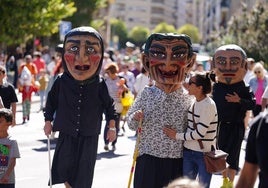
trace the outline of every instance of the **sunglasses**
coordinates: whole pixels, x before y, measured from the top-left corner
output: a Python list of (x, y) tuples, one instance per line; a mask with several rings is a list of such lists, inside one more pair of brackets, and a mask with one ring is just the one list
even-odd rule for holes
[(189, 85), (193, 84), (197, 85), (197, 83), (190, 79), (188, 83)]
[(255, 74), (260, 74), (262, 72), (260, 71), (254, 71)]

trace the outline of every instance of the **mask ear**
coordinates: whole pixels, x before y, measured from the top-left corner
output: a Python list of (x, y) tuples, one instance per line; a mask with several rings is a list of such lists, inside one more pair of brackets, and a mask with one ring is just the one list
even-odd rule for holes
[(186, 69), (186, 73), (188, 73), (190, 71), (194, 64), (196, 60), (196, 53), (193, 53), (190, 59), (189, 58), (189, 62)]
[(144, 68), (147, 72), (151, 72), (149, 70), (150, 66), (149, 68), (150, 64), (149, 66), (149, 60), (147, 55), (143, 53), (142, 54), (141, 59), (142, 57), (142, 63)]
[(246, 69), (244, 70), (248, 70), (248, 64), (249, 62), (245, 59), (244, 61), (243, 59), (242, 66), (244, 68)]

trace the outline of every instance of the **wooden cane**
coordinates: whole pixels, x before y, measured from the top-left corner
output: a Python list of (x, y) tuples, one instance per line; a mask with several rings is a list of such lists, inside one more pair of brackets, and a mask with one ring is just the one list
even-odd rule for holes
[(138, 148), (140, 140), (140, 137), (142, 125), (142, 117), (139, 122), (138, 128), (137, 131), (137, 136), (135, 148), (133, 156), (133, 160), (131, 169), (129, 178), (128, 187), (129, 188), (130, 188), (131, 184), (134, 171), (135, 170), (136, 160), (138, 156)]
[(51, 167), (51, 159), (50, 144), (50, 138), (48, 134), (47, 139), (47, 143), (48, 151), (48, 155), (49, 169), (49, 184), (50, 188), (52, 188), (52, 182)]

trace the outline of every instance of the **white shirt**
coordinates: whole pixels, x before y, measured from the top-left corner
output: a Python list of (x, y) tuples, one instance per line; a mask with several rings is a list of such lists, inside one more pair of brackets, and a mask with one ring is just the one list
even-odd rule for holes
[(140, 75), (137, 75), (134, 86), (135, 91), (137, 95), (143, 90), (145, 86), (149, 84), (150, 80), (149, 77), (142, 73), (138, 74)]

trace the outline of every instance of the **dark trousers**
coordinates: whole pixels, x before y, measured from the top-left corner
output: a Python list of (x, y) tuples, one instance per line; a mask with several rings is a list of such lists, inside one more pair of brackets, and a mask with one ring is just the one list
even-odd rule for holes
[(257, 104), (256, 104), (254, 109), (252, 110), (253, 114), (254, 118), (255, 117), (261, 112), (262, 108), (262, 106)]
[(162, 188), (175, 179), (182, 176), (182, 172), (183, 160), (182, 158), (177, 159), (165, 158), (160, 158), (149, 155), (144, 154), (144, 155), (138, 157), (137, 159), (135, 172), (134, 179), (134, 188)]
[(0, 184), (0, 188), (15, 188), (15, 184)]

